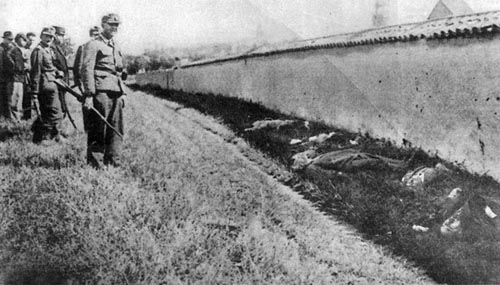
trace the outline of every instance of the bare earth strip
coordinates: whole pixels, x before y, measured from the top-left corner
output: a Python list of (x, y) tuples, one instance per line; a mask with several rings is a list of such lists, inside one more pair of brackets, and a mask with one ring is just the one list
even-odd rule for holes
[[(241, 154), (240, 149), (248, 146), (239, 140), (237, 145), (231, 145), (224, 140), (233, 136), (230, 131), (216, 122), (213, 118), (207, 117), (191, 109), (184, 109), (174, 103), (152, 97), (139, 91), (130, 96), (132, 108), (128, 111), (132, 118), (128, 125), (138, 129), (134, 122), (145, 122), (139, 127), (149, 129), (152, 138), (157, 141), (165, 141), (164, 147), (169, 148), (186, 159), (186, 166), (210, 171), (198, 178), (211, 180), (210, 185), (230, 183), (235, 192), (226, 194), (237, 196), (239, 187), (249, 187), (259, 195), (253, 213), (246, 213), (238, 218), (228, 211), (216, 211), (216, 205), (211, 205), (210, 215), (213, 220), (220, 223), (233, 223), (243, 228), (239, 238), (248, 239), (254, 238), (290, 272), (301, 272), (305, 281), (333, 283), (375, 284), (427, 284), (432, 282), (419, 271), (401, 259), (392, 256), (379, 247), (363, 240), (348, 226), (342, 225), (318, 212), (307, 202), (289, 188), (278, 183)], [(219, 190), (215, 187), (206, 190), (214, 192)], [(202, 184), (207, 182), (197, 181)]]
[[(125, 111), (127, 120), (122, 169), (94, 170), (85, 164), (85, 134), (72, 131), (66, 119), (65, 126), (70, 141), (64, 145), (38, 146), (30, 142), (29, 124), (14, 126), (5, 122), (0, 123), (10, 134), (0, 142), (0, 268), (6, 284), (70, 284), (113, 284), (419, 284), (433, 283), (423, 272), (404, 260), (393, 256), (382, 248), (364, 240), (352, 229), (326, 217), (290, 189), (282, 185), (262, 170), (273, 164), (212, 118), (195, 111), (141, 92), (130, 92)], [(69, 105), (80, 127), (81, 123), (80, 107), (75, 101)], [(248, 153), (252, 153), (253, 160), (247, 159)]]

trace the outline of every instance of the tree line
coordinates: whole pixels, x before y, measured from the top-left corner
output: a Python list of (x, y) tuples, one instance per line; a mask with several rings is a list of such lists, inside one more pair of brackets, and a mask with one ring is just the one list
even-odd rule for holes
[(241, 42), (237, 43), (226, 43), (203, 45), (199, 45), (191, 47), (184, 47), (180, 48), (170, 47), (147, 49), (142, 55), (125, 55), (124, 59), (125, 59), (128, 74), (136, 74), (136, 73), (168, 69), (183, 64), (202, 60), (218, 58), (242, 54), (255, 49), (268, 43), (260, 43)]

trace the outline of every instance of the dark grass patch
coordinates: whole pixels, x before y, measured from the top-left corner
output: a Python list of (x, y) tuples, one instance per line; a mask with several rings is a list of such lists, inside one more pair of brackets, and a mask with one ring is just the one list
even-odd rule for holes
[[(440, 214), (439, 200), (453, 188), (460, 187), (470, 195), (477, 194), (498, 197), (499, 184), (490, 177), (475, 175), (427, 153), (419, 149), (411, 148), (409, 143), (405, 142), (408, 147), (396, 147), (392, 141), (374, 139), (365, 134), (353, 133), (318, 122), (306, 122), (302, 119), (270, 110), (258, 104), (220, 95), (204, 94), (192, 94), (175, 91), (168, 91), (152, 86), (140, 87), (136, 85), (132, 89), (141, 89), (161, 98), (177, 102), (189, 108), (194, 108), (205, 114), (219, 118), (239, 136), (243, 137), (254, 147), (269, 155), (289, 169), (291, 165), (291, 156), (308, 148), (304, 145), (290, 146), (290, 139), (303, 139), (322, 133), (336, 132), (336, 135), (318, 147), (317, 152), (322, 153), (352, 147), (373, 154), (408, 161), (408, 168), (397, 171), (386, 169), (364, 171), (356, 173), (345, 173), (341, 175), (322, 170), (298, 172), (287, 184), (316, 204), (321, 211), (335, 216), (355, 226), (365, 237), (389, 248), (396, 254), (407, 258), (426, 270), (428, 274), (438, 282), (457, 284), (500, 283), (500, 243), (498, 239), (498, 232), (488, 233), (476, 220), (465, 225), (467, 231), (463, 236), (450, 238), (439, 235), (439, 227), (445, 218)], [(434, 166), (439, 161), (453, 170), (441, 179), (428, 185), (421, 191), (412, 191), (400, 183), (403, 174), (419, 166)], [(253, 122), (265, 119), (286, 119), (297, 120), (296, 124), (275, 129), (265, 129), (246, 133), (245, 128), (251, 127)], [(428, 226), (431, 230), (426, 233), (420, 233), (413, 230), (412, 225)], [(354, 146), (349, 143), (355, 139), (359, 144)], [(317, 187), (308, 187), (308, 182), (314, 183)]]

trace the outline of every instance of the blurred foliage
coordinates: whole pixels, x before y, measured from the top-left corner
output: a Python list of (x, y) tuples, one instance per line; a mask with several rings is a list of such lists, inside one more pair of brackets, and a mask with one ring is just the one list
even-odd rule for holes
[(167, 69), (180, 65), (201, 60), (212, 59), (243, 54), (256, 49), (261, 46), (268, 43), (260, 43), (260, 44), (240, 42), (241, 43), (226, 43), (206, 45), (201, 45), (192, 47), (178, 48), (171, 47), (165, 48), (159, 48), (147, 49), (142, 55), (126, 55), (125, 58), (128, 74), (134, 74), (144, 72)]

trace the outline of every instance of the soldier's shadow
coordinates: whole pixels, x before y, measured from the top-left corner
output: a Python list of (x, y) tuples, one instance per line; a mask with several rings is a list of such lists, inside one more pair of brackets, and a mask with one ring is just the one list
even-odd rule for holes
[(9, 139), (10, 138), (14, 137), (16, 134), (16, 133), (8, 129), (4, 128), (0, 128), (0, 142), (3, 142)]

